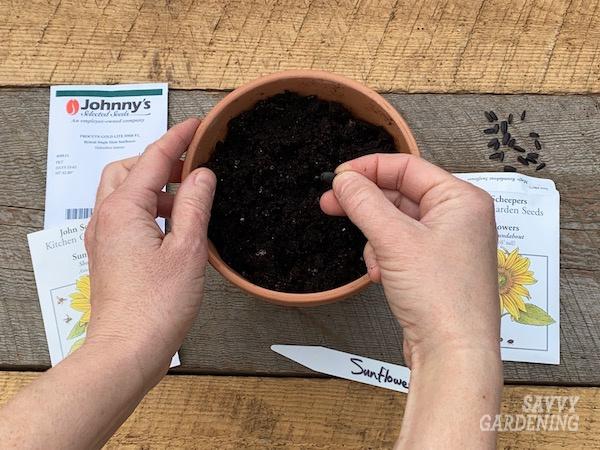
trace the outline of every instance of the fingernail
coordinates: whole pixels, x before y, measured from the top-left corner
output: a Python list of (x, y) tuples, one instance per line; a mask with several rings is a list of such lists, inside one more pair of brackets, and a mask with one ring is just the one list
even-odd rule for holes
[(206, 184), (213, 184), (213, 180), (214, 176), (210, 170), (206, 169), (198, 169), (194, 176), (194, 183), (195, 185)]
[(351, 170), (345, 170), (347, 171), (337, 172), (336, 170), (336, 175), (333, 180), (332, 185), (335, 188), (337, 185), (339, 188), (341, 181), (349, 176), (352, 177), (355, 172)]
[(345, 171), (349, 171), (352, 170), (352, 167), (350, 163), (346, 162), (345, 162), (341, 164), (335, 169), (334, 173), (338, 174)]

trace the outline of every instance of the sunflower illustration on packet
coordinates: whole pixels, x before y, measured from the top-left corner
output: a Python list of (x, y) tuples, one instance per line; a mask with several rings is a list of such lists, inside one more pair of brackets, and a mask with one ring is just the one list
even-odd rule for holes
[(499, 248), (497, 252), (498, 260), (498, 280), (500, 307), (502, 317), (509, 315), (512, 321), (525, 325), (536, 326), (544, 326), (553, 324), (555, 321), (546, 311), (533, 303), (529, 290), (526, 286), (537, 283), (533, 273), (530, 269), (531, 262), (529, 258), (519, 253), (518, 247), (510, 251), (505, 249)]
[(77, 290), (69, 295), (71, 300), (70, 307), (74, 310), (83, 314), (78, 321), (77, 320), (66, 339), (70, 341), (74, 340), (70, 347), (69, 354), (73, 353), (76, 350), (82, 345), (85, 339), (85, 335), (89, 322), (91, 313), (90, 292), (90, 280), (89, 275), (83, 275), (77, 279), (75, 286)]

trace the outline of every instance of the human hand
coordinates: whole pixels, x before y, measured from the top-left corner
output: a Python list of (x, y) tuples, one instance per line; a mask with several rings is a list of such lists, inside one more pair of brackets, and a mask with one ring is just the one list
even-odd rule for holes
[(417, 363), (435, 353), (447, 355), (458, 349), (478, 349), (499, 355), (499, 305), (497, 281), (497, 239), (493, 201), (487, 193), (418, 157), (404, 154), (379, 154), (365, 156), (345, 163), (337, 168), (332, 190), (322, 195), (321, 204), (323, 211), (332, 215), (347, 214), (369, 239), (363, 254), (370, 278), (375, 282), (381, 282), (392, 312), (404, 329), (404, 355), (409, 365)]
[[(179, 159), (188, 146), (199, 123), (197, 119), (190, 119), (173, 127), (157, 141), (149, 146), (141, 156), (109, 164), (104, 170), (97, 193), (96, 206), (85, 235), (86, 248), (88, 252), (91, 284), (91, 316), (85, 346), (115, 344), (138, 359), (140, 366), (156, 372), (166, 372), (173, 354), (178, 350), (198, 311), (202, 297), (207, 257), (207, 230), (216, 182), (214, 174), (206, 168), (200, 168), (191, 173), (181, 185), (176, 195), (160, 191), (167, 182), (178, 182), (183, 164)], [(171, 217), (171, 231), (165, 236), (155, 221), (157, 216)]]

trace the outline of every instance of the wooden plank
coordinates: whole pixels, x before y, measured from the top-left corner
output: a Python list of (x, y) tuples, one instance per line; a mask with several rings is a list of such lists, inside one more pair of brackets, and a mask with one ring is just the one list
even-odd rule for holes
[[(354, 449), (391, 448), (399, 433), (406, 400), (406, 395), (343, 380), (325, 380), (286, 378), (187, 376), (167, 376), (144, 400), (108, 443), (107, 448), (204, 448), (208, 449), (269, 448), (296, 448), (307, 449), (340, 448)], [(579, 397), (570, 423), (577, 422), (578, 432), (565, 430), (547, 431), (501, 432), (497, 444), (500, 449), (554, 449), (599, 448), (600, 430), (600, 390), (596, 388), (577, 388), (526, 386), (512, 386), (504, 388), (502, 414), (522, 415), (526, 395)], [(21, 388), (36, 378), (37, 374), (17, 372), (1, 372), (0, 377), (0, 404), (4, 403)], [(556, 405), (548, 414), (559, 414)]]
[[(555, 367), (528, 364), (506, 363), (505, 375), (508, 382), (525, 382), (600, 385), (600, 366), (593, 356), (600, 350), (600, 263), (600, 204), (597, 190), (600, 125), (597, 96), (571, 97), (413, 94), (386, 96), (407, 117), (425, 157), (451, 170), (472, 171), (498, 168), (486, 159), (486, 139), (479, 130), (485, 125), (481, 111), (492, 108), (500, 114), (528, 109), (528, 124), (546, 138), (544, 153), (549, 163), (547, 171), (540, 174), (553, 178), (562, 194), (561, 215), (561, 233), (562, 365)], [(274, 343), (300, 343), (324, 345), (401, 364), (401, 332), (389, 312), (380, 288), (375, 286), (353, 299), (327, 306), (305, 309), (282, 308), (248, 297), (224, 281), (213, 270), (209, 270), (206, 297), (199, 317), (181, 351), (183, 365), (179, 372), (265, 374), (310, 374), (307, 370), (272, 353), (268, 347)], [(0, 368), (43, 368), (49, 365), (44, 335), (27, 248), (26, 234), (40, 228), (43, 220), (48, 96), (47, 89), (5, 89), (0, 91), (0, 182), (4, 186), (0, 193)], [(170, 95), (170, 123), (192, 115), (204, 115), (225, 94), (199, 91), (172, 91)]]
[[(402, 333), (396, 321), (392, 318), (380, 287), (373, 286), (357, 296), (335, 304), (309, 308), (288, 308), (272, 305), (244, 294), (221, 278), (213, 269), (208, 268), (206, 290), (201, 310), (180, 351), (182, 366), (173, 370), (178, 373), (278, 375), (318, 375), (272, 352), (269, 346), (276, 343), (291, 344), (321, 345), (393, 363), (404, 364), (401, 348)], [(506, 362), (504, 366), (505, 382), (510, 383), (526, 383), (600, 386), (600, 365), (596, 357), (600, 344), (598, 325), (600, 321), (600, 277), (598, 272), (563, 269), (561, 275), (561, 364), (557, 366)], [(49, 367), (49, 359), (32, 272), (0, 269), (0, 369), (37, 369)]]
[(600, 35), (599, 0), (461, 0), (412, 2), (408, 0), (346, 0), (336, 1), (252, 0), (161, 2), (114, 0), (52, 0), (48, 2), (19, 0), (10, 2), (0, 9), (0, 85), (25, 86), (67, 83), (105, 83), (164, 80), (179, 88), (228, 89), (261, 75), (284, 69), (310, 68), (334, 71), (363, 82), (380, 91), (430, 92), (561, 93), (583, 93), (600, 92), (600, 56), (597, 45)]
[[(563, 208), (567, 207), (572, 229), (573, 215), (583, 208), (587, 209), (585, 217), (578, 218), (576, 228), (597, 229), (600, 222), (600, 209), (595, 201), (598, 197), (596, 182), (600, 174), (598, 142), (600, 138), (600, 96), (476, 95), (386, 94), (385, 98), (401, 112), (411, 127), (424, 157), (451, 171), (464, 172), (497, 170), (499, 165), (487, 159), (488, 152), (486, 146), (489, 137), (480, 131), (488, 125), (483, 116), (483, 110), (494, 109), (501, 117), (527, 109), (527, 121), (516, 135), (532, 149), (531, 140), (527, 136), (530, 131), (537, 131), (542, 137), (544, 148), (542, 154), (549, 167), (542, 172), (536, 173), (531, 166), (524, 173), (551, 178), (555, 181), (563, 199)], [(1, 180), (7, 185), (0, 192), (0, 205), (43, 210), (45, 181), (49, 93), (47, 89), (5, 89), (0, 90), (0, 100), (3, 106), (0, 110), (0, 154)], [(171, 125), (190, 116), (203, 116), (226, 94), (218, 92), (172, 90), (169, 96), (169, 121)]]

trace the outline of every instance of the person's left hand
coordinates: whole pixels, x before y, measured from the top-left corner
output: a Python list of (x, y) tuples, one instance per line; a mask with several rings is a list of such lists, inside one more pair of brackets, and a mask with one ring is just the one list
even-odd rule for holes
[[(98, 190), (95, 209), (85, 235), (85, 242), (89, 257), (91, 288), (91, 317), (84, 347), (114, 345), (136, 357), (140, 366), (166, 372), (172, 356), (178, 349), (198, 312), (202, 298), (207, 257), (207, 230), (216, 183), (215, 175), (207, 168), (197, 169), (186, 178), (175, 195), (160, 191), (167, 182), (178, 182), (182, 168), (179, 158), (187, 148), (199, 123), (198, 119), (190, 119), (172, 128), (162, 137), (146, 149), (142, 156), (115, 162), (105, 167)], [(171, 217), (171, 232), (165, 235), (155, 221), (157, 216)]]

